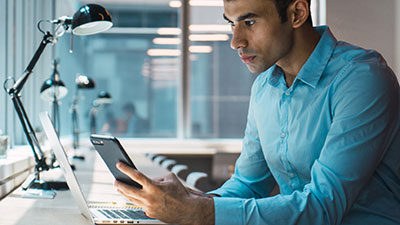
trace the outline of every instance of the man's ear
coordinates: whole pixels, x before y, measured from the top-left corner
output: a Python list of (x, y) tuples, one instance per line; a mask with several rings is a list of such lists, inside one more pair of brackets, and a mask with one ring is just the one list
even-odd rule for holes
[(307, 20), (310, 14), (309, 5), (308, 1), (306, 0), (295, 0), (294, 2), (289, 5), (287, 13), (288, 17), (288, 20), (292, 23), (292, 27), (294, 28), (298, 28), (302, 26)]

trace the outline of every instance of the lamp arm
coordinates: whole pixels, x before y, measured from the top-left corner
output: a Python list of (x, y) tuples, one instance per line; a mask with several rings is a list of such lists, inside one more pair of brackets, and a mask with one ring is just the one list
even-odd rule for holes
[(45, 48), (47, 44), (52, 42), (54, 36), (47, 32), (44, 36), (39, 46), (29, 64), (25, 70), (23, 76), (15, 82), (13, 86), (9, 89), (7, 89), (7, 82), (11, 79), (7, 79), (4, 83), (4, 88), (9, 96), (10, 96), (14, 106), (15, 110), (20, 121), (24, 132), (28, 142), (33, 152), (36, 163), (35, 170), (38, 172), (49, 169), (49, 167), (46, 163), (46, 159), (43, 152), (40, 147), (39, 143), (34, 130), (31, 124), (21, 101), (19, 93), (22, 89), (27, 80), (31, 74), (34, 67), (39, 59)]
[(18, 94), (22, 89), (27, 80), (32, 72), (34, 67), (39, 59), (45, 48), (47, 44), (52, 42), (53, 40), (53, 35), (48, 32), (43, 36), (43, 37), (42, 41), (41, 41), (39, 46), (29, 64), (25, 70), (23, 76), (19, 79), (17, 80), (13, 86), (13, 87), (8, 90), (7, 91), (9, 95), (14, 94)]
[(20, 99), (19, 95), (12, 95), (11, 98), (14, 105), (15, 110), (20, 121), (24, 132), (28, 142), (31, 148), (36, 162), (35, 169), (38, 172), (49, 169), (49, 167), (46, 163), (46, 159), (43, 152), (40, 147), (37, 137), (31, 124)]

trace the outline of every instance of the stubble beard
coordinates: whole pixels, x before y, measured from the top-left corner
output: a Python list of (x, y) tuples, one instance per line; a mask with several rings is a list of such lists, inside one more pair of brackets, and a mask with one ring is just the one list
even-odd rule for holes
[[(257, 62), (246, 64), (247, 67), (250, 72), (254, 74), (259, 74), (267, 70), (275, 64), (273, 63), (268, 63), (261, 61), (263, 62)], [(257, 56), (255, 59), (256, 60), (258, 60)]]

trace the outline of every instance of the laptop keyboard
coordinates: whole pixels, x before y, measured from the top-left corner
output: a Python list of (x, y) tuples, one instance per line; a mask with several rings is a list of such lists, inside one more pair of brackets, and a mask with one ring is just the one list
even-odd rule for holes
[(123, 209), (98, 209), (98, 211), (108, 218), (111, 219), (151, 219), (143, 212), (145, 211), (141, 211), (129, 209), (121, 210)]

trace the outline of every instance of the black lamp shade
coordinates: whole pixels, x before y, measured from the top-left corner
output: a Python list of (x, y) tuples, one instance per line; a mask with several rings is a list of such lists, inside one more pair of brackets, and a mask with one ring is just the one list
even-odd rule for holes
[(82, 89), (87, 89), (94, 88), (95, 86), (95, 82), (90, 78), (84, 75), (79, 75), (76, 79), (77, 88)]
[(111, 95), (107, 92), (105, 91), (101, 91), (98, 96), (98, 98), (107, 98), (111, 99)]
[(60, 99), (64, 97), (68, 92), (68, 91), (65, 85), (62, 81), (59, 80), (57, 81), (53, 79), (48, 79), (43, 83), (41, 88), (40, 91), (40, 96), (43, 100), (48, 101), (53, 101), (54, 99), (55, 96), (57, 98), (55, 99)]
[(73, 34), (80, 35), (90, 35), (102, 32), (108, 29), (113, 25), (112, 22), (110, 13), (103, 7), (99, 5), (95, 4), (88, 4), (79, 8), (79, 10), (73, 15), (72, 22), (72, 30)]
[(96, 101), (95, 103), (100, 105), (103, 104), (111, 104), (112, 102), (112, 98), (110, 94), (109, 93), (105, 91), (101, 91), (98, 96), (98, 98), (94, 101)]

